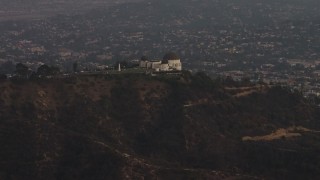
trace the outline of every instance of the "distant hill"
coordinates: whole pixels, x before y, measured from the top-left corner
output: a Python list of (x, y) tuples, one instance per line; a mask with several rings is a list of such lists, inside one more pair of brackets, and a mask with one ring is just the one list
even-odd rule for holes
[(240, 84), (218, 80), (213, 81), (202, 73), (194, 75), (183, 73), (182, 77), (150, 77), (142, 75), (125, 75), (107, 76), (103, 75), (77, 76), (63, 79), (9, 80), (0, 82), (0, 179), (203, 179), (318, 179), (320, 175), (319, 155), (320, 145), (320, 136), (319, 109), (301, 97), (298, 92), (291, 92), (285, 88), (260, 85)]

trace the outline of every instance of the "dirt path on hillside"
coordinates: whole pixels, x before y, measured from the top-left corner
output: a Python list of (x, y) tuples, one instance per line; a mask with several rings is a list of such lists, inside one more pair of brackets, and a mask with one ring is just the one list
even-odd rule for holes
[(302, 133), (310, 132), (313, 133), (320, 133), (320, 131), (317, 131), (306, 128), (301, 126), (296, 126), (298, 127), (281, 128), (270, 134), (262, 136), (248, 136), (242, 137), (242, 141), (269, 141), (278, 140), (284, 138), (289, 138), (298, 137), (302, 136)]

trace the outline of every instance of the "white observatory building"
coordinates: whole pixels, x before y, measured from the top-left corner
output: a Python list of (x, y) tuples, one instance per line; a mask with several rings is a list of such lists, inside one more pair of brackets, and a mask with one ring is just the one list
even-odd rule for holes
[(182, 65), (179, 56), (172, 52), (169, 52), (164, 56), (162, 60), (151, 60), (150, 62), (146, 56), (141, 57), (141, 59), (139, 65), (142, 68), (151, 69), (155, 71), (181, 71), (182, 69)]

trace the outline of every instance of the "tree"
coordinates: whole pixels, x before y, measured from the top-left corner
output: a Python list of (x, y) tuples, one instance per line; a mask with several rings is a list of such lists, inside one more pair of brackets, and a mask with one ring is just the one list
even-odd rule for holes
[(3, 81), (7, 79), (7, 76), (4, 74), (0, 74), (0, 81)]
[(16, 69), (15, 73), (19, 76), (24, 78), (28, 78), (28, 77), (31, 72), (27, 66), (21, 63), (19, 63), (16, 65)]
[(73, 64), (73, 72), (78, 72), (78, 64), (79, 63), (75, 62)]
[(37, 73), (37, 75), (40, 76), (47, 76), (52, 75), (52, 71), (50, 67), (46, 65), (42, 65), (38, 68)]
[(56, 75), (60, 73), (60, 69), (57, 67), (51, 66), (50, 68), (49, 66), (44, 64), (45, 65), (41, 65), (37, 70), (37, 74), (36, 72), (35, 76), (40, 77), (52, 76)]

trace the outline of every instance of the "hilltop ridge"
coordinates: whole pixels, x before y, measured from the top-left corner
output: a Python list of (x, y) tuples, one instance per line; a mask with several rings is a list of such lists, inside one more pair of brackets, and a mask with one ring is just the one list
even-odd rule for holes
[[(213, 80), (201, 73), (193, 75), (185, 72), (179, 77), (151, 77), (139, 74), (74, 76), (69, 78), (59, 79), (9, 80), (0, 82), (0, 139), (4, 146), (0, 150), (0, 179), (174, 179), (280, 179), (312, 179), (320, 176), (319, 167), (320, 134), (319, 109), (310, 103), (297, 92), (293, 92), (281, 87), (269, 87), (264, 85), (240, 84), (228, 83), (222, 80)], [(297, 136), (280, 136), (280, 138), (268, 138), (275, 133), (284, 132), (283, 128)]]

